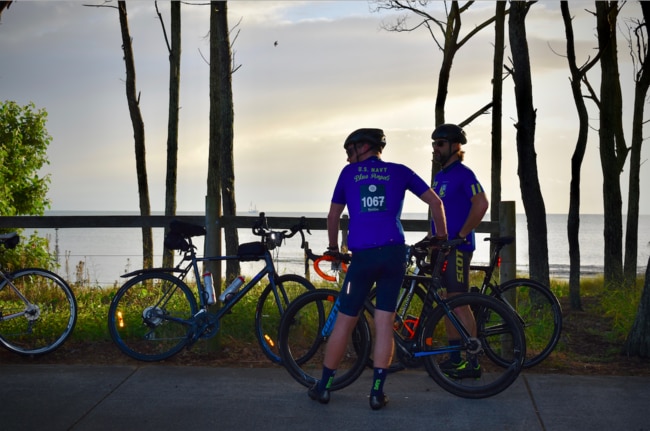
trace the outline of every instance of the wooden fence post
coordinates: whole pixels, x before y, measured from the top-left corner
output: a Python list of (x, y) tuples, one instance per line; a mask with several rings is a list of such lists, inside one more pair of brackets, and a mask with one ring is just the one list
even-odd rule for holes
[[(516, 238), (516, 226), (515, 201), (502, 201), (499, 205), (499, 237), (511, 236)], [(503, 248), (501, 252), (501, 262), (499, 278), (500, 283), (516, 278), (516, 240), (509, 245)]]

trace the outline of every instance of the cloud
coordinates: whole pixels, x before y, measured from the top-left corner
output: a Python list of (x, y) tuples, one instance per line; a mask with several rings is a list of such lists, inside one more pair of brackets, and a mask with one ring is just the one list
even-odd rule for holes
[[(359, 127), (383, 127), (389, 137), (385, 158), (407, 164), (426, 179), (430, 174), (430, 143), (441, 54), (426, 30), (395, 34), (381, 29), (382, 22), (391, 22), (397, 14), (370, 12), (367, 1), (313, 1), (257, 2), (228, 2), (233, 38), (236, 63), (242, 67), (234, 74), (236, 193), (242, 210), (252, 202), (265, 211), (326, 211), (337, 172), (346, 162), (341, 146), (347, 134)], [(0, 24), (0, 95), (23, 104), (32, 101), (49, 112), (48, 130), (54, 139), (49, 151), (52, 176), (51, 196), (55, 209), (137, 210), (137, 189), (133, 158), (133, 138), (124, 89), (124, 66), (117, 10), (84, 7), (78, 2), (16, 2)], [(568, 207), (569, 164), (577, 129), (566, 67), (564, 32), (557, 4), (541, 3), (533, 4), (526, 21), (533, 70), (534, 102), (539, 114), (536, 141), (540, 178), (549, 212), (565, 212)], [(207, 170), (209, 94), (208, 40), (209, 14), (207, 5), (183, 3), (178, 210), (203, 210)], [(133, 39), (140, 106), (144, 117), (151, 198), (154, 210), (163, 209), (167, 129), (168, 53), (152, 2), (127, 2), (129, 23)], [(460, 50), (454, 62), (446, 107), (448, 121), (462, 121), (491, 99), (493, 31), (487, 28)], [(516, 156), (514, 91), (510, 77), (504, 81), (503, 156), (503, 198), (520, 201)], [(466, 128), (470, 138), (466, 161), (476, 170), (485, 187), (490, 190), (490, 116), (480, 117)], [(595, 19), (583, 10), (594, 3), (572, 3), (580, 63), (595, 53)], [(597, 152), (596, 133), (592, 131), (583, 180), (585, 184), (601, 184)], [(493, 12), (493, 3), (477, 2), (464, 17), (463, 28), (466, 32)], [(601, 212), (600, 186), (585, 191), (585, 212)], [(630, 80), (628, 57), (621, 50), (622, 80)], [(161, 13), (169, 27), (169, 3), (160, 2)], [(631, 103), (631, 85), (624, 84), (624, 94)], [(642, 198), (641, 207), (650, 213), (650, 203)], [(404, 210), (421, 207), (417, 200)], [(506, 42), (506, 57), (512, 55)]]

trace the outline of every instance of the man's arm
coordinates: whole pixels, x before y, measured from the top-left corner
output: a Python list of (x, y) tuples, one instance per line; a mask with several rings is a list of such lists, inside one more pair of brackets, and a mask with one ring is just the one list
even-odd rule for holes
[(343, 204), (331, 203), (330, 209), (327, 218), (327, 228), (328, 232), (329, 248), (335, 247), (338, 251), (338, 235), (339, 229), (340, 219), (345, 207)]
[(489, 203), (485, 192), (481, 192), (473, 196), (471, 200), (472, 204), (467, 218), (458, 235), (464, 238), (479, 225), (488, 209)]
[(429, 205), (431, 215), (434, 225), (437, 237), (447, 237), (447, 231), (446, 218), (445, 216), (443, 203), (439, 197), (434, 191), (434, 190), (430, 188), (418, 197)]

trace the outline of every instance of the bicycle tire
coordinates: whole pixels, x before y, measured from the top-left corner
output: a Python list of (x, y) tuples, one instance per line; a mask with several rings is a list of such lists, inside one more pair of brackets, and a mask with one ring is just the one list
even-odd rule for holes
[[(419, 325), (423, 307), (427, 293), (421, 282), (418, 281), (405, 279), (398, 297), (396, 307), (394, 329), (395, 350), (391, 364), (387, 370), (391, 373), (403, 370), (407, 368), (417, 368), (423, 365), (421, 358), (416, 358), (412, 356), (410, 352), (403, 351), (399, 346), (415, 341), (416, 332)], [(368, 297), (369, 301), (373, 303), (376, 293), (376, 287), (371, 290)], [(412, 298), (407, 295), (411, 283), (416, 283)], [(368, 360), (367, 364), (369, 368), (374, 368), (371, 348), (371, 355)], [(373, 329), (375, 325), (370, 325), (372, 341), (375, 339)], [(366, 319), (371, 318), (371, 313), (366, 309)]]
[[(479, 359), (481, 374), (479, 378), (454, 378), (444, 373), (439, 365), (448, 358), (446, 354), (434, 354), (424, 357), (424, 362), (427, 372), (440, 387), (453, 394), (464, 398), (475, 399), (490, 397), (501, 392), (510, 386), (517, 378), (522, 368), (526, 349), (523, 329), (519, 321), (505, 304), (492, 297), (476, 293), (466, 293), (453, 297), (446, 302), (451, 310), (461, 306), (469, 306), (476, 311), (477, 335), (474, 346), (460, 345), (461, 353), (467, 361), (470, 355), (475, 355)], [(439, 306), (426, 318), (419, 342), (419, 346), (422, 352), (438, 350), (442, 353), (447, 352), (450, 348), (445, 328), (447, 317), (443, 306)], [(482, 355), (485, 351), (485, 344), (489, 341), (494, 349), (498, 345), (508, 352), (509, 363), (505, 366), (488, 361), (489, 355)], [(506, 359), (504, 353), (501, 359)]]
[[(25, 268), (6, 275), (30, 304), (26, 306), (24, 301), (15, 292), (5, 278), (0, 283), (0, 343), (9, 350), (22, 355), (38, 356), (51, 352), (61, 346), (70, 336), (75, 326), (77, 318), (77, 303), (74, 293), (65, 281), (58, 275), (48, 270), (36, 268)], [(10, 316), (15, 313), (23, 313), (15, 318)]]
[(277, 278), (276, 285), (279, 297), (275, 297), (271, 284), (268, 285), (261, 294), (257, 303), (255, 314), (255, 335), (264, 353), (273, 363), (281, 364), (281, 360), (278, 343), (278, 338), (280, 322), (282, 315), (286, 310), (289, 304), (296, 298), (307, 291), (315, 290), (314, 285), (308, 280), (301, 276), (293, 274), (285, 274)]
[(182, 350), (188, 344), (191, 327), (189, 320), (196, 314), (198, 309), (195, 297), (189, 287), (181, 280), (167, 273), (146, 273), (135, 277), (126, 282), (117, 292), (111, 302), (108, 314), (108, 327), (111, 338), (119, 349), (127, 355), (137, 360), (151, 362), (167, 359)]
[[(339, 291), (328, 289), (317, 289), (301, 295), (290, 304), (282, 318), (280, 326), (280, 352), (284, 367), (296, 381), (306, 387), (310, 387), (321, 378), (326, 343), (327, 339), (322, 334), (323, 327), (338, 296)], [(330, 387), (331, 391), (342, 389), (356, 380), (363, 373), (370, 351), (371, 343), (368, 323), (362, 313), (353, 331), (352, 336), (346, 348), (345, 353)]]
[[(523, 326), (526, 340), (526, 358), (523, 365), (524, 368), (530, 368), (540, 363), (550, 355), (559, 341), (562, 328), (562, 313), (561, 306), (557, 298), (548, 287), (536, 281), (529, 279), (514, 279), (506, 282), (498, 287), (498, 291), (493, 289), (491, 295), (504, 302), (520, 317)], [(491, 359), (496, 362), (501, 361), (498, 353), (489, 346), (485, 354), (492, 355)], [(514, 307), (512, 303), (514, 298)]]

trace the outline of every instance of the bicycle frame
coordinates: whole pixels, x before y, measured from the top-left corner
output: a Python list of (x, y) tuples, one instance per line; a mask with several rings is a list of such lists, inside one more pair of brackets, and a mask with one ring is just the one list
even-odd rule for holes
[(8, 274), (0, 270), (0, 276), (3, 278), (0, 282), (0, 290), (4, 289), (8, 285), (16, 295), (25, 303), (27, 307), (23, 311), (7, 315), (0, 313), (0, 321), (10, 320), (24, 315), (29, 313), (33, 308), (31, 303), (15, 286), (12, 282)]
[(485, 294), (488, 288), (494, 290), (498, 290), (498, 283), (493, 283), (492, 280), (496, 269), (499, 265), (500, 251), (507, 245), (514, 241), (514, 237), (502, 237), (494, 239), (489, 237), (484, 240), (489, 241), (494, 245), (494, 249), (491, 254), (489, 263), (487, 266), (475, 265), (470, 265), (470, 270), (480, 271), (485, 273), (479, 292)]
[[(407, 305), (403, 309), (408, 310), (414, 294), (416, 284), (421, 281), (427, 288), (427, 294), (418, 321), (421, 321), (433, 311), (434, 304), (442, 307), (448, 319), (460, 335), (463, 343), (469, 344), (472, 336), (462, 324), (444, 299), (439, 294), (442, 284), (439, 276), (433, 276), (419, 275), (420, 269), (416, 267), (414, 274), (405, 274), (403, 283), (408, 283), (410, 287), (399, 295), (398, 304), (406, 296)], [(460, 346), (449, 346), (432, 351), (420, 352), (414, 352), (412, 347), (415, 347), (411, 341), (405, 341), (394, 330), (394, 338), (396, 347), (406, 354), (415, 357), (419, 357), (442, 354), (461, 350)], [(321, 331), (321, 337), (328, 337), (331, 333), (339, 310), (340, 300), (340, 295), (336, 300)], [(440, 252), (434, 267), (433, 274), (439, 274), (447, 254)], [(374, 305), (366, 299), (365, 309), (374, 312)], [(415, 329), (415, 340), (419, 335), (423, 325), (418, 325)], [(446, 248), (452, 249), (456, 244), (452, 244)], [(403, 322), (405, 316), (399, 316)]]
[[(465, 327), (459, 320), (447, 303), (439, 294), (439, 290), (441, 286), (440, 278), (437, 276), (405, 275), (405, 280), (411, 281), (411, 286), (407, 294), (407, 300), (410, 304), (414, 293), (415, 286), (418, 281), (422, 282), (428, 285), (427, 294), (418, 321), (421, 322), (433, 311), (434, 305), (442, 307), (447, 317), (459, 334), (463, 343), (468, 344), (472, 336)], [(414, 352), (412, 342), (403, 340), (395, 331), (394, 336), (396, 346), (403, 352), (415, 357), (419, 357), (442, 354), (461, 350), (460, 347), (449, 346), (431, 351), (422, 352), (418, 350)], [(414, 338), (418, 339), (423, 326), (418, 324), (415, 330)]]
[[(199, 268), (199, 263), (205, 262), (218, 261), (241, 260), (240, 256), (230, 255), (211, 257), (197, 257), (196, 249), (191, 243), (190, 238), (190, 247), (179, 264), (173, 268), (155, 268), (135, 271), (124, 275), (123, 277), (128, 277), (150, 272), (165, 272), (174, 273), (177, 278), (184, 280), (188, 273), (192, 272), (196, 281), (199, 301), (199, 310), (190, 319), (179, 319), (165, 315), (165, 319), (175, 321), (190, 326), (196, 324), (196, 318), (202, 314), (209, 314), (214, 321), (219, 321), (226, 314), (252, 289), (267, 275), (276, 302), (280, 308), (280, 312), (284, 312), (282, 299), (288, 303), (288, 298), (281, 298), (277, 288), (275, 264), (269, 251), (265, 250), (261, 259), (256, 260), (264, 260), (264, 265), (253, 277), (250, 281), (243, 285), (231, 299), (227, 301), (215, 312), (208, 311), (207, 296)], [(164, 296), (156, 306), (164, 305), (165, 300)], [(189, 260), (187, 266), (182, 264)]]

